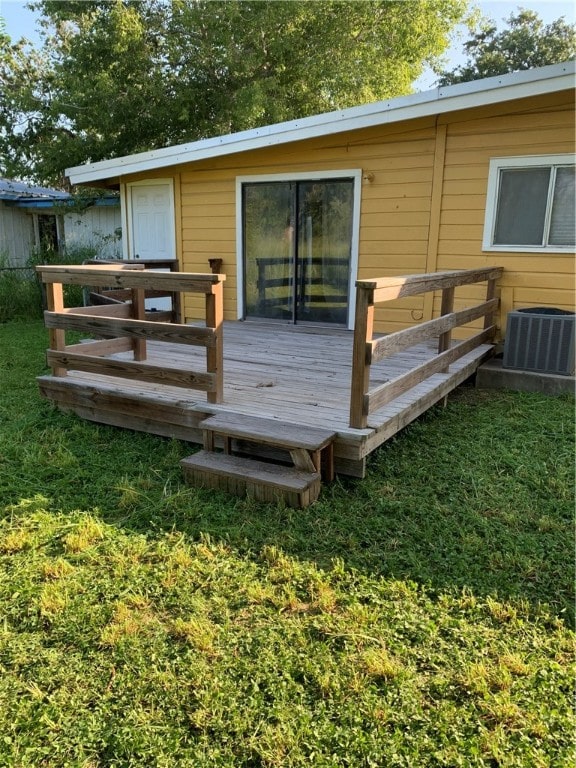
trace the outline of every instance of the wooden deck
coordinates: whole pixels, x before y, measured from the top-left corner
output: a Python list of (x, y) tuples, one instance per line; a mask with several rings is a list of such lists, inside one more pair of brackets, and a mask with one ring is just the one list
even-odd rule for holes
[[(74, 370), (69, 370), (65, 376), (43, 376), (38, 379), (41, 393), (61, 408), (93, 421), (201, 443), (203, 438), (200, 422), (212, 413), (230, 413), (269, 418), (305, 427), (317, 427), (335, 432), (334, 453), (336, 472), (359, 477), (364, 476), (366, 456), (471, 376), (492, 351), (491, 344), (482, 344), (450, 365), (448, 372), (434, 374), (368, 416), (366, 428), (354, 429), (349, 427), (352, 366), (353, 332), (306, 326), (288, 326), (255, 322), (224, 323), (223, 371), (224, 378), (222, 403), (209, 402), (208, 394), (181, 387)], [(438, 356), (438, 341), (429, 341), (399, 352), (370, 365), (370, 387), (375, 388)], [(166, 370), (200, 370), (207, 367), (205, 350), (196, 346), (147, 341), (147, 364)], [(130, 361), (134, 359), (132, 351), (107, 355), (105, 359)]]
[[(250, 322), (224, 324), (223, 286), (225, 274), (157, 272), (137, 263), (69, 266), (44, 265), (39, 268), (46, 291), (45, 323), (50, 332), (47, 359), (53, 375), (39, 378), (41, 392), (60, 407), (92, 421), (203, 443), (203, 449), (180, 462), (186, 481), (268, 501), (280, 499), (291, 506), (306, 507), (318, 498), (322, 480), (331, 481), (335, 472), (363, 478), (368, 455), (473, 374), (490, 352), (495, 332), (496, 284), (502, 273), (501, 267), (357, 280), (354, 332)], [(427, 292), (438, 292), (441, 299), (440, 316), (386, 336), (374, 337), (375, 305)], [(204, 298), (204, 321), (194, 325), (180, 322), (176, 312), (164, 322), (146, 309), (145, 298), (149, 296), (195, 294)], [(96, 289), (97, 306), (65, 307), (63, 287), (66, 283)], [(455, 289), (477, 283), (486, 283), (485, 301), (455, 310)], [(483, 319), (482, 330), (468, 328), (468, 339), (452, 344), (452, 330)], [(67, 344), (66, 334), (69, 330), (87, 334), (86, 343)]]

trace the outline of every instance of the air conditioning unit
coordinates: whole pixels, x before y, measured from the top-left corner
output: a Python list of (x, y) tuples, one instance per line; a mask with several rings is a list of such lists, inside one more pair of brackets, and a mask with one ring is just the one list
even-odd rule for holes
[(503, 368), (554, 374), (573, 375), (575, 370), (575, 330), (576, 314), (559, 309), (535, 307), (516, 310), (508, 313), (503, 362)]

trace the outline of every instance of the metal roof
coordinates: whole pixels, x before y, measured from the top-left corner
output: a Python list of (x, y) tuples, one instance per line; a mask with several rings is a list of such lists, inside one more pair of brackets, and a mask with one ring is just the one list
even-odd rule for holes
[(0, 178), (0, 199), (7, 200), (21, 201), (25, 200), (29, 201), (42, 200), (65, 200), (71, 197), (69, 193), (49, 188), (30, 185), (24, 182), (13, 180)]
[(130, 174), (199, 161), (266, 147), (358, 129), (440, 114), (575, 88), (576, 61), (563, 63), (450, 86), (351, 108), (221, 136), (69, 168), (65, 171), (72, 184), (87, 184)]

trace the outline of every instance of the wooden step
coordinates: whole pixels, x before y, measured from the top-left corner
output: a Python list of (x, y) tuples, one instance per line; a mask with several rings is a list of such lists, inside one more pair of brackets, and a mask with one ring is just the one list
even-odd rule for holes
[(287, 449), (298, 448), (303, 448), (310, 451), (320, 450), (327, 446), (337, 435), (334, 431), (313, 427), (302, 426), (292, 423), (228, 412), (222, 412), (204, 419), (200, 424), (200, 428), (237, 438), (242, 438)]
[(312, 472), (321, 471), (324, 479), (329, 482), (334, 479), (333, 443), (336, 433), (330, 430), (306, 426), (275, 420), (228, 412), (221, 412), (202, 421), (199, 426), (204, 430), (204, 448), (208, 451), (213, 451), (215, 446), (214, 435), (219, 433), (224, 439), (224, 449), (226, 453), (231, 453), (231, 439), (234, 438), (289, 451), (295, 466), (301, 470)]
[(248, 495), (260, 501), (274, 502), (281, 498), (291, 507), (306, 507), (319, 497), (321, 482), (319, 473), (303, 471), (294, 467), (286, 467), (241, 457), (202, 450), (180, 461), (186, 479), (190, 484), (205, 487), (221, 489), (235, 495)]

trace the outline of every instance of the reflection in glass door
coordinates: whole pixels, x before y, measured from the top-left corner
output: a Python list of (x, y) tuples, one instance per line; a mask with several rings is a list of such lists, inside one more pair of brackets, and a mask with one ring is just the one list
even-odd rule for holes
[(243, 184), (243, 210), (245, 313), (248, 318), (282, 319), (291, 322), (306, 322), (346, 324), (348, 312), (348, 294), (350, 274), (354, 183), (352, 179), (250, 183)]

